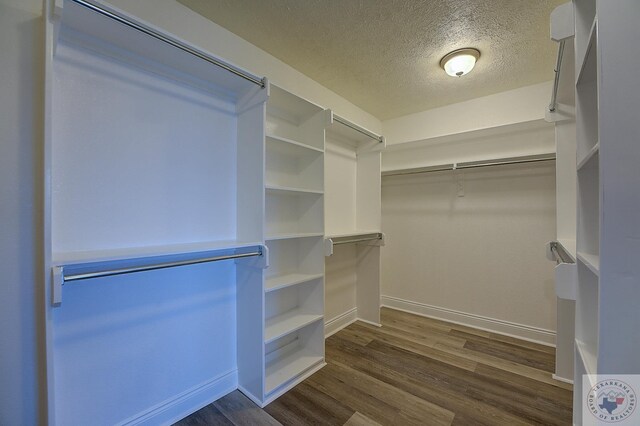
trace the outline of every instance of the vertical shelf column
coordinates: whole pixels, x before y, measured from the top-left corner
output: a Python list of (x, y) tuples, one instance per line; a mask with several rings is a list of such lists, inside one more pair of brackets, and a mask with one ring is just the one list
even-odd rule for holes
[(263, 384), (258, 400), (264, 406), (325, 365), (323, 324), (324, 314), (324, 258), (322, 248), (324, 229), (324, 116), (322, 108), (271, 84), (266, 111), (265, 164), (265, 183), (264, 187), (265, 207), (264, 238), (270, 253), (271, 266), (267, 271), (263, 288), (264, 305), (262, 350), (264, 371)]

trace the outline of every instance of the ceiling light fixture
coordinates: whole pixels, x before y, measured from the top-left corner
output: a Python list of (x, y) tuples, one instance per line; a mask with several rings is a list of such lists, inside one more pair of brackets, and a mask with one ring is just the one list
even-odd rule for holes
[(447, 74), (453, 77), (459, 77), (469, 73), (474, 67), (477, 60), (480, 56), (480, 51), (473, 48), (463, 48), (450, 52), (441, 59), (440, 64)]

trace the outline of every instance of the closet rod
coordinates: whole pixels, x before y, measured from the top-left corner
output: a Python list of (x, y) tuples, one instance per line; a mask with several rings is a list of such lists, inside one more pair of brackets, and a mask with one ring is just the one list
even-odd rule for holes
[(109, 270), (84, 273), (71, 274), (67, 275), (62, 272), (62, 278), (63, 282), (75, 281), (103, 277), (127, 274), (132, 273), (155, 270), (212, 262), (226, 260), (258, 256), (262, 256), (262, 250), (260, 250), (243, 253), (216, 256), (182, 261), (166, 262), (136, 267), (121, 268)]
[(384, 142), (384, 138), (356, 125), (341, 117), (333, 113), (333, 119), (337, 122), (354, 130), (372, 139), (376, 140), (380, 143)]
[(560, 73), (562, 62), (563, 55), (565, 44), (565, 39), (559, 42), (557, 61), (554, 71), (555, 75), (551, 101), (549, 105), (549, 112), (555, 112), (557, 105), (557, 94), (559, 86)]
[(168, 37), (156, 31), (133, 21), (128, 18), (85, 0), (70, 0), (75, 3), (132, 28), (192, 55), (234, 74), (263, 88), (267, 87), (265, 78), (260, 78), (250, 74), (232, 65), (226, 63), (214, 57), (201, 52), (181, 42)]
[(414, 174), (419, 174), (440, 171), (444, 171), (465, 169), (504, 165), (531, 163), (547, 161), (554, 161), (556, 158), (555, 154), (545, 154), (543, 155), (537, 155), (517, 157), (512, 157), (501, 159), (486, 161), (481, 161), (447, 164), (421, 168), (417, 169), (408, 169), (404, 171), (394, 171), (382, 172), (382, 176), (392, 176)]
[(368, 237), (358, 238), (339, 241), (333, 242), (333, 245), (338, 245), (351, 243), (355, 243), (368, 241), (381, 240), (383, 235), (378, 233), (374, 236)]

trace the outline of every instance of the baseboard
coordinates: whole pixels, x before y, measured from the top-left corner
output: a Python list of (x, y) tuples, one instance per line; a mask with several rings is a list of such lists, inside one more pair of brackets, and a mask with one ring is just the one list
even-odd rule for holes
[(556, 333), (553, 331), (497, 319), (453, 310), (388, 296), (381, 296), (381, 306), (403, 311), (414, 314), (450, 322), (478, 329), (521, 339), (548, 346), (555, 346)]
[(553, 374), (552, 377), (555, 380), (570, 384), (572, 384), (573, 386), (574, 381), (570, 379), (565, 378), (558, 376), (555, 374)]
[(344, 328), (358, 320), (357, 315), (357, 308), (353, 308), (348, 311), (333, 318), (325, 323), (325, 338), (327, 338)]
[(229, 393), (237, 388), (237, 370), (233, 370), (185, 391), (129, 418), (117, 424), (121, 425), (170, 425)]

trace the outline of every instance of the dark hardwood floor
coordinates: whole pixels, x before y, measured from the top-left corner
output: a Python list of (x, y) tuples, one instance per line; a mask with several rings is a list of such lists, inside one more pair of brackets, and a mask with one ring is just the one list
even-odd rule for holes
[(263, 409), (259, 408), (237, 390), (177, 423), (181, 426), (192, 425), (398, 425), (571, 425), (572, 386), (553, 379), (555, 350), (549, 347), (441, 321), (421, 317), (390, 309), (382, 309), (382, 328), (360, 322), (354, 323), (326, 340), (326, 356), (327, 366)]

